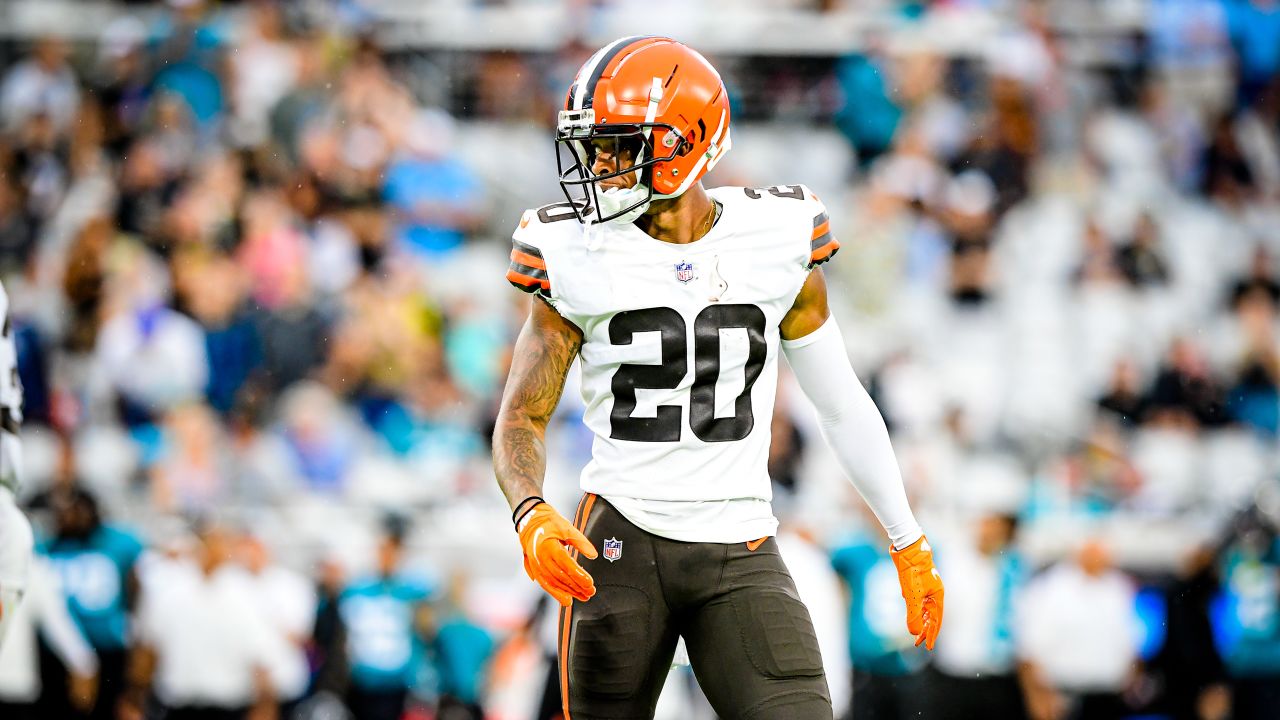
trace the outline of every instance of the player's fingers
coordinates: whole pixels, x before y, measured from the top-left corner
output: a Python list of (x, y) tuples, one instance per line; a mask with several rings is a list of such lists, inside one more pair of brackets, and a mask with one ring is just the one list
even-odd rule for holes
[(935, 595), (931, 595), (925, 602), (926, 621), (927, 647), (932, 650), (943, 621), (943, 593), (940, 589)]
[(931, 619), (926, 621), (923, 635), (925, 639), (925, 643), (926, 647), (929, 651), (933, 651), (935, 646), (940, 627), (940, 623)]
[(542, 576), (555, 583), (566, 591), (571, 591), (579, 584), (561, 563), (557, 562), (557, 551), (549, 547), (541, 553), (539, 571)]
[[(548, 574), (543, 579), (549, 585), (557, 589), (557, 591), (567, 597), (573, 598), (585, 602), (595, 595), (595, 589), (593, 584), (584, 585), (565, 582), (560, 576)], [(562, 604), (567, 604), (567, 601), (562, 601)]]
[(938, 626), (930, 617), (925, 619), (922, 630), (917, 636), (914, 644), (917, 648), (923, 643), (929, 651), (933, 651), (936, 641)]
[(592, 579), (570, 555), (566, 546), (562, 545), (558, 540), (549, 540), (543, 542), (539, 550), (539, 560), (544, 571), (548, 571), (568, 589), (579, 589), (584, 592), (594, 584)]
[(941, 626), (941, 607), (940, 598), (930, 594), (922, 601), (922, 625), (919, 631), (913, 631), (916, 635), (915, 645), (925, 644), (928, 650), (932, 651)]
[(550, 538), (551, 542), (546, 547), (546, 557), (555, 559), (568, 567), (571, 574), (587, 576), (586, 572), (581, 567), (574, 558), (573, 547), (569, 544), (573, 538), (567, 536)]
[(544, 542), (537, 550), (537, 555), (532, 559), (527, 555), (525, 559), (526, 571), (538, 583), (549, 583), (556, 587), (561, 594), (572, 593), (574, 582), (565, 571), (552, 560), (557, 554), (566, 555), (561, 545), (556, 542)]
[(557, 577), (562, 578), (565, 584), (569, 589), (578, 591), (582, 593), (588, 593), (594, 590), (594, 580), (585, 570), (563, 550), (548, 556), (549, 563), (556, 571)]
[(595, 560), (598, 556), (598, 552), (589, 540), (576, 528), (570, 526), (567, 536), (567, 543), (578, 550), (588, 559)]
[(572, 595), (565, 589), (552, 582), (548, 578), (538, 575), (535, 579), (542, 589), (550, 595), (562, 606), (569, 606), (572, 601)]

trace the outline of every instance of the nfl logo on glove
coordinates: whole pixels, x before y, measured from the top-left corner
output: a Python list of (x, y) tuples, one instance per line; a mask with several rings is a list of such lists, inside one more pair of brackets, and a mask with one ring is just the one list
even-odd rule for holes
[(621, 558), (623, 541), (618, 540), (615, 538), (610, 538), (603, 541), (603, 557), (610, 562), (616, 561)]
[(682, 262), (675, 265), (676, 279), (682, 283), (687, 283), (695, 279), (694, 267), (692, 263), (686, 262)]

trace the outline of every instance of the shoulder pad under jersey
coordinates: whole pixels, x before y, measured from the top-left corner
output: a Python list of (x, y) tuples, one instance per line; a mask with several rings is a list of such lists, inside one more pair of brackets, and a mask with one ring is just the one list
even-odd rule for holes
[(716, 188), (718, 198), (735, 199), (739, 193), (749, 201), (757, 201), (771, 205), (770, 212), (784, 213), (803, 229), (808, 246), (806, 268), (810, 269), (831, 259), (841, 246), (830, 231), (829, 218), (824, 204), (813, 191), (804, 185), (775, 185), (766, 187)]
[(512, 285), (525, 292), (551, 297), (551, 285), (547, 267), (547, 253), (560, 243), (580, 235), (581, 227), (573, 207), (567, 201), (525, 211), (518, 226), (513, 233), (509, 267), (506, 276)]

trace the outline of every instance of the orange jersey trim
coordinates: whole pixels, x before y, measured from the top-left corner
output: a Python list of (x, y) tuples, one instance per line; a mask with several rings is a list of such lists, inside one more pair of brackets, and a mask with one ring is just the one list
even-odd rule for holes
[(509, 269), (505, 277), (512, 283), (523, 287), (532, 288), (536, 286), (544, 290), (549, 291), (550, 285), (549, 280), (536, 278), (516, 272), (514, 269)]
[(537, 269), (546, 270), (545, 261), (540, 257), (534, 256), (516, 249), (512, 249), (510, 257), (512, 261)]
[(810, 240), (815, 240), (819, 238), (823, 235), (829, 232), (829, 221), (825, 221), (815, 227)]

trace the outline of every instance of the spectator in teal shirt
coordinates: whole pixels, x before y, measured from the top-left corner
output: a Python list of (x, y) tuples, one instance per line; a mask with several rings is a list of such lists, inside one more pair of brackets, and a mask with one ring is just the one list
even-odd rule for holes
[(130, 614), (137, 587), (134, 569), (144, 546), (135, 536), (126, 530), (103, 523), (96, 498), (84, 489), (74, 486), (63, 490), (55, 490), (50, 499), (55, 525), (55, 535), (40, 547), (61, 577), (72, 616), (98, 655), (100, 662), (99, 693), (91, 718), (104, 720), (113, 719), (116, 702), (124, 689)]
[(1280, 542), (1274, 528), (1264, 521), (1250, 521), (1224, 554), (1221, 563), (1223, 596), (1214, 613), (1215, 634), (1232, 680), (1233, 716), (1237, 720), (1258, 720), (1275, 717), (1275, 709), (1280, 706)]
[(913, 674), (925, 663), (925, 657), (906, 630), (903, 604), (898, 577), (889, 552), (889, 541), (858, 534), (837, 548), (832, 555), (832, 566), (848, 587), (850, 603), (849, 614), (849, 649), (853, 672), (851, 715), (859, 720), (895, 720), (916, 716), (920, 700), (919, 681)]
[(403, 556), (405, 528), (402, 523), (390, 522), (378, 548), (376, 575), (352, 582), (339, 598), (339, 613), (345, 628), (350, 682), (347, 694), (347, 703), (356, 720), (400, 720), (424, 659), (423, 629), (430, 621), (426, 604), (432, 592), (427, 582), (402, 574), (400, 568)]
[(489, 664), (496, 648), (493, 639), (485, 629), (467, 617), (466, 591), (468, 579), (464, 572), (453, 576), (447, 598), (435, 613), (439, 618), (431, 643), (431, 650), (439, 692), (438, 717), (454, 720), (483, 720), (485, 714), (480, 702)]
[(891, 82), (884, 62), (876, 56), (858, 54), (842, 59), (836, 67), (836, 78), (844, 97), (844, 102), (835, 115), (834, 120), (837, 127), (857, 149), (859, 161), (865, 166), (890, 148), (903, 113), (890, 92)]

